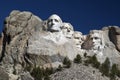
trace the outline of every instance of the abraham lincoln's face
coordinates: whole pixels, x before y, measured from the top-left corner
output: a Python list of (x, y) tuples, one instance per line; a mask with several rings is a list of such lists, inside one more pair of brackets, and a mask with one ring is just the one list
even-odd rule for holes
[(92, 43), (93, 49), (99, 49), (102, 44), (102, 39), (101, 41), (102, 37), (101, 39), (101, 34), (97, 33), (94, 33), (90, 35), (90, 38)]

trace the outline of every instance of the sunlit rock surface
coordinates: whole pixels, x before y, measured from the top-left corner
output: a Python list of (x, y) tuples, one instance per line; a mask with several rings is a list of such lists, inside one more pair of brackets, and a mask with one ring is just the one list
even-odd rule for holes
[[(75, 58), (77, 54), (80, 54), (83, 58), (84, 53), (88, 53), (86, 54), (90, 56), (96, 54), (98, 61), (102, 63), (106, 58), (107, 57), (109, 58), (111, 63), (115, 63), (119, 65), (120, 63), (120, 28), (116, 26), (111, 26), (105, 27), (101, 30), (91, 30), (87, 36), (83, 34), (79, 31), (74, 31), (74, 25), (73, 27), (71, 23), (65, 22), (56, 14), (51, 15), (48, 19), (44, 20), (42, 20), (37, 16), (30, 12), (24, 11), (22, 12), (17, 10), (13, 10), (8, 17), (7, 16), (4, 23), (5, 27), (2, 36), (0, 39), (0, 53), (1, 51), (0, 58), (0, 67), (4, 67), (3, 69), (6, 71), (3, 71), (9, 79), (14, 80), (26, 80), (26, 78), (30, 80), (34, 80), (29, 73), (25, 71), (25, 68), (29, 66), (33, 68), (36, 67), (44, 67), (44, 68), (48, 67), (52, 67), (56, 68), (60, 65), (62, 65), (62, 63), (63, 59), (67, 56), (71, 61)], [(90, 76), (91, 80), (94, 78), (91, 74), (87, 74), (87, 76)], [(84, 80), (87, 78), (85, 77), (86, 78), (82, 80)], [(2, 79), (1, 76), (0, 79)]]

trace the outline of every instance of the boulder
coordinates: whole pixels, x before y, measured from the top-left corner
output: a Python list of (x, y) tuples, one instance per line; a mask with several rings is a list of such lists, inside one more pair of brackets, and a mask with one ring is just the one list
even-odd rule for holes
[(120, 28), (116, 26), (109, 26), (109, 37), (111, 42), (113, 42), (116, 47), (116, 48), (120, 53)]
[(29, 72), (26, 72), (20, 75), (21, 79), (22, 80), (34, 80), (34, 79), (30, 74)]
[(5, 69), (6, 68), (0, 67), (0, 80), (9, 80), (9, 76)]

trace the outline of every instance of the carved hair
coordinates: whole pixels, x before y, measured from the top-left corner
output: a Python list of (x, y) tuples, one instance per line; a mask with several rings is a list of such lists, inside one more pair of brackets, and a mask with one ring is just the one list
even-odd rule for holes
[(51, 15), (48, 19), (48, 23), (50, 19), (54, 19), (54, 18), (58, 20), (58, 21), (62, 23), (62, 21), (60, 17), (56, 14)]

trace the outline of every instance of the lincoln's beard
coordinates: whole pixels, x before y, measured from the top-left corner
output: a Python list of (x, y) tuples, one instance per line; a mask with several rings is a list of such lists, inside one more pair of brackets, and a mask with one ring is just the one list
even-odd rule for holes
[(101, 51), (104, 47), (105, 46), (99, 43), (97, 44), (93, 44), (93, 45), (92, 49), (95, 50)]
[(100, 49), (100, 45), (93, 45), (93, 49), (95, 50), (99, 50)]

